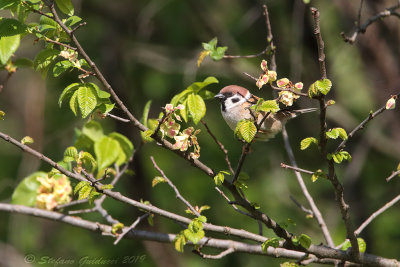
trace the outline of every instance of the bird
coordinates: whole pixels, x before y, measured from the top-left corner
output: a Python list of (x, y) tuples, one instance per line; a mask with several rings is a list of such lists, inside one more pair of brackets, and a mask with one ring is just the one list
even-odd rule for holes
[[(256, 104), (260, 98), (250, 93), (246, 88), (236, 85), (229, 85), (219, 90), (221, 91), (213, 97), (220, 100), (222, 116), (228, 125), (232, 130), (235, 130), (238, 122), (245, 119), (252, 119), (254, 115), (251, 112), (250, 107)], [(316, 111), (316, 108), (309, 108), (305, 109), (295, 110), (282, 109), (274, 113), (270, 113), (262, 124), (258, 132), (255, 136), (256, 140), (267, 141), (272, 138), (281, 131), (283, 127), (288, 120), (296, 117), (301, 114)], [(266, 113), (261, 111), (257, 119), (257, 123), (260, 123)]]

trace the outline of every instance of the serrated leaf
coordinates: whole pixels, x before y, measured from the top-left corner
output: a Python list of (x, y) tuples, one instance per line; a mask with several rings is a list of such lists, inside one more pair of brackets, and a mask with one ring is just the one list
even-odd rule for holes
[(88, 198), (92, 191), (93, 191), (93, 187), (89, 186), (91, 185), (86, 185), (82, 187), (81, 187), (78, 193), (78, 200), (80, 200)]
[(66, 99), (70, 98), (73, 94), (79, 87), (80, 84), (78, 83), (73, 83), (69, 85), (63, 90), (63, 91), (59, 98), (58, 103), (61, 108), (61, 106), (63, 101)]
[(34, 142), (33, 138), (29, 136), (26, 136), (22, 138), (21, 143), (27, 145), (34, 143)]
[(339, 136), (339, 131), (335, 128), (333, 129), (331, 129), (326, 132), (326, 137), (332, 139), (337, 139)]
[(268, 101), (263, 101), (263, 102), (259, 104), (256, 111), (269, 112), (274, 113), (280, 110), (278, 103), (274, 100), (266, 100)]
[(70, 109), (71, 109), (75, 116), (77, 116), (77, 114), (79, 107), (77, 96), (78, 94), (78, 90), (75, 90), (70, 99), (69, 106), (70, 104)]
[(305, 234), (301, 234), (298, 239), (299, 242), (301, 246), (307, 249), (311, 246), (312, 242), (311, 238), (307, 235)]
[(8, 18), (4, 18), (0, 20), (0, 36), (1, 38), (4, 37), (12, 36), (21, 34), (25, 32), (27, 28), (27, 26), (15, 19)]
[(15, 36), (4, 37), (0, 38), (0, 61), (2, 65), (5, 65), (14, 53), (18, 48), (20, 43), (20, 35), (13, 35)]
[(300, 148), (301, 150), (305, 150), (306, 149), (313, 143), (317, 145), (319, 144), (317, 143), (319, 143), (317, 139), (313, 137), (308, 137), (306, 138), (301, 141)]
[(96, 94), (96, 92), (94, 88), (90, 86), (81, 85), (78, 89), (77, 92), (77, 97), (78, 103), (82, 116), (82, 118), (86, 118), (95, 108), (97, 103)]
[(189, 110), (189, 112), (192, 117), (194, 123), (196, 124), (205, 116), (206, 112), (206, 106), (201, 96), (194, 94), (190, 94), (188, 97), (187, 101), (187, 105)]
[(272, 247), (275, 248), (279, 247), (279, 243), (280, 239), (275, 237), (273, 238), (271, 238), (267, 240), (263, 243), (262, 244), (261, 246), (264, 253), (266, 253), (268, 248), (268, 247)]
[(85, 169), (87, 169), (91, 174), (94, 171), (97, 165), (97, 163), (93, 156), (88, 152), (83, 152), (81, 156), (81, 159)]
[[(363, 238), (357, 238), (357, 242), (359, 247), (359, 251), (362, 253), (364, 253), (366, 249), (366, 243)], [(341, 250), (345, 251), (351, 247), (351, 243), (349, 239), (346, 239), (342, 246)]]
[(190, 241), (194, 244), (196, 244), (205, 236), (205, 232), (202, 230), (198, 230), (200, 231), (193, 233), (195, 232), (190, 231), (189, 229), (185, 229), (183, 232), (186, 239)]
[(15, 189), (13, 193), (11, 198), (11, 202), (12, 204), (23, 205), (33, 207), (36, 205), (36, 198), (38, 193), (38, 189), (40, 185), (40, 181), (37, 181), (37, 177), (41, 177), (46, 178), (47, 174), (44, 172), (35, 172), (30, 175), (24, 178), (18, 185)]
[(70, 62), (71, 61), (65, 60), (58, 62), (54, 65), (53, 70), (53, 76), (56, 77), (57, 77), (66, 71), (74, 65)]
[(132, 155), (133, 153), (134, 147), (132, 143), (128, 138), (121, 134), (116, 132), (112, 132), (114, 133), (109, 134), (109, 136), (118, 142), (122, 150), (121, 151), (123, 155), (120, 155), (120, 156), (116, 163), (119, 165), (123, 163), (127, 162)]
[(74, 13), (74, 7), (71, 1), (72, 0), (57, 0), (55, 1), (59, 9), (65, 14), (69, 16), (72, 16)]
[(104, 184), (106, 185), (102, 185), (101, 188), (103, 190), (109, 190), (114, 188), (115, 187), (111, 184)]
[(218, 174), (214, 176), (214, 180), (216, 185), (219, 186), (223, 184), (224, 180), (224, 173), (220, 172)]
[(90, 186), (90, 183), (87, 181), (81, 181), (75, 186), (74, 190), (74, 194), (78, 194), (76, 193), (79, 192), (83, 187)]
[(103, 169), (114, 163), (118, 158), (120, 149), (121, 149), (119, 143), (110, 137), (104, 136), (99, 141), (95, 142), (94, 147), (98, 165), (98, 169)]
[(327, 95), (330, 90), (332, 86), (332, 82), (328, 79), (324, 79), (322, 80), (318, 80), (315, 82), (315, 86), (318, 91), (325, 95)]
[(59, 54), (59, 51), (55, 49), (49, 48), (48, 48), (39, 52), (36, 56), (34, 60), (34, 66), (35, 70), (45, 70), (54, 60)]
[(99, 140), (104, 136), (103, 129), (100, 123), (96, 121), (92, 120), (91, 120), (84, 125), (82, 129), (82, 134), (83, 134), (90, 138), (91, 140), (95, 142)]
[(220, 82), (214, 77), (213, 76), (209, 76), (201, 82), (197, 82), (193, 83), (184, 90), (186, 91), (187, 89), (188, 93), (192, 92), (198, 94), (202, 89), (211, 84), (218, 83)]
[(199, 222), (206, 223), (207, 222), (207, 218), (204, 216), (199, 216), (199, 217), (194, 220), (196, 220), (201, 221)]
[(184, 249), (184, 245), (186, 244), (186, 238), (184, 234), (180, 234), (176, 235), (176, 236), (174, 240), (174, 243), (175, 249), (179, 252), (183, 253)]
[(239, 138), (244, 140), (249, 143), (253, 140), (257, 132), (257, 129), (252, 120), (241, 120), (237, 125), (235, 131), (235, 132)]
[(348, 136), (346, 132), (343, 128), (336, 128), (339, 134), (339, 137), (343, 140), (347, 140), (348, 138)]
[(316, 171), (312, 174), (311, 180), (312, 178), (312, 182), (314, 182), (320, 178), (327, 178), (326, 174), (321, 170), (320, 169)]
[(152, 187), (155, 187), (157, 184), (166, 182), (166, 181), (163, 177), (157, 176), (154, 178), (153, 177), (152, 183)]
[(78, 152), (76, 148), (73, 146), (71, 146), (67, 148), (64, 153), (64, 157), (63, 161), (65, 162), (69, 162), (74, 161), (76, 160), (78, 156)]
[(68, 27), (70, 27), (74, 25), (82, 20), (80, 17), (76, 16), (72, 16), (70, 17), (65, 21), (65, 25)]
[(213, 60), (217, 61), (222, 59), (223, 58), (228, 47), (226, 46), (222, 47), (218, 47), (215, 49), (211, 51), (210, 56)]
[(218, 41), (217, 37), (215, 37), (207, 43), (202, 43), (203, 48), (206, 50), (210, 50), (210, 51), (215, 49)]

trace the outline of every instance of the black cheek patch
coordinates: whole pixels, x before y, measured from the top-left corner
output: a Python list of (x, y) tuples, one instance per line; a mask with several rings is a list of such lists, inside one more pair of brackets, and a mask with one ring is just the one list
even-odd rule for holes
[(232, 101), (232, 103), (236, 103), (239, 102), (240, 99), (238, 98), (234, 98), (230, 101)]

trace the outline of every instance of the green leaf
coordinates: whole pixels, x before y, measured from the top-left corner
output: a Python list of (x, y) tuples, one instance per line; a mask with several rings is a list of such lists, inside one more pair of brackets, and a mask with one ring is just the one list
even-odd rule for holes
[(65, 60), (58, 62), (54, 65), (53, 70), (53, 76), (56, 77), (57, 77), (66, 71), (74, 65), (70, 62), (71, 61)]
[(326, 132), (326, 137), (332, 139), (337, 139), (339, 136), (339, 131), (338, 131), (334, 128), (335, 129), (331, 129)]
[(83, 152), (81, 156), (82, 164), (83, 162), (83, 167), (91, 173), (94, 171), (97, 165), (96, 161), (92, 155), (88, 152)]
[(28, 176), (23, 179), (18, 185), (15, 189), (12, 195), (11, 202), (12, 204), (23, 205), (33, 207), (36, 205), (36, 199), (38, 192), (37, 192), (40, 185), (40, 181), (37, 181), (37, 177), (41, 177), (46, 178), (47, 174), (44, 172), (35, 172)]
[(320, 169), (316, 171), (312, 174), (311, 180), (312, 178), (312, 182), (314, 182), (318, 180), (320, 178), (327, 178), (326, 174), (321, 170)]
[(91, 193), (94, 189), (94, 188), (89, 185), (86, 185), (81, 188), (80, 189), (78, 195), (78, 200), (80, 200), (84, 199), (89, 198), (89, 197)]
[(118, 142), (122, 150), (121, 151), (119, 158), (116, 163), (119, 165), (120, 165), (123, 163), (127, 162), (132, 155), (133, 153), (134, 147), (132, 143), (128, 138), (121, 134), (116, 132), (112, 132), (114, 133), (109, 134), (109, 136)]
[(276, 248), (280, 246), (279, 245), (280, 238), (274, 237), (275, 238), (270, 238), (263, 243), (262, 244), (261, 246), (263, 251), (264, 252), (266, 253), (267, 252), (267, 248), (270, 247)]
[(196, 124), (205, 116), (206, 112), (206, 107), (204, 101), (201, 96), (200, 96), (193, 93), (189, 95), (187, 100), (187, 104), (189, 111), (189, 112), (192, 117), (194, 123)]
[(0, 110), (0, 120), (4, 120), (4, 117), (6, 113), (4, 111)]
[(151, 106), (152, 100), (150, 100), (146, 102), (143, 112), (141, 120), (141, 123), (146, 127), (148, 127), (148, 117)]
[(34, 60), (34, 68), (35, 70), (39, 70), (41, 71), (43, 76), (45, 76), (50, 65), (56, 58), (59, 54), (59, 51), (54, 49), (48, 48), (47, 49), (40, 51), (36, 56)]
[(222, 59), (223, 58), (228, 47), (226, 46), (222, 47), (217, 47), (215, 50), (211, 51), (210, 56), (213, 60), (217, 61)]
[(69, 16), (72, 16), (74, 13), (74, 6), (72, 4), (71, 0), (57, 0), (55, 1), (57, 5), (60, 10), (61, 11), (65, 14)]
[(301, 150), (305, 150), (306, 149), (313, 143), (317, 145), (319, 144), (317, 143), (319, 143), (317, 139), (313, 137), (308, 137), (306, 138), (301, 141), (300, 148)]
[(249, 143), (253, 140), (256, 134), (257, 130), (257, 129), (252, 120), (242, 120), (238, 122), (238, 123), (235, 130), (235, 133), (238, 137), (239, 138), (244, 140)]
[(274, 113), (280, 110), (278, 103), (274, 100), (266, 100), (268, 101), (263, 101), (258, 107), (256, 111), (269, 112)]
[(118, 158), (120, 150), (120, 146), (118, 142), (112, 138), (105, 136), (98, 141), (94, 143), (94, 148), (98, 164), (98, 169), (103, 169), (114, 163)]
[(0, 2), (0, 9), (10, 9), (15, 7), (20, 4), (21, 0), (3, 0), (1, 1)]
[(208, 76), (203, 82), (197, 82), (193, 83), (185, 89), (189, 91), (189, 92), (193, 92), (197, 94), (205, 87), (211, 84), (218, 83), (220, 82), (214, 77), (212, 76)]
[(343, 140), (347, 140), (348, 138), (348, 136), (346, 132), (343, 128), (335, 128), (338, 132), (339, 133), (339, 137)]
[(33, 61), (27, 58), (19, 58), (14, 61), (13, 62), (14, 65), (19, 68), (33, 68)]
[(33, 138), (29, 136), (26, 136), (22, 138), (21, 143), (25, 145), (28, 145), (34, 143), (34, 142)]
[(83, 134), (90, 138), (91, 140), (95, 142), (99, 140), (104, 136), (103, 129), (100, 123), (96, 121), (92, 120), (91, 120), (84, 125), (82, 129), (82, 134)]
[(174, 240), (174, 244), (175, 248), (178, 252), (182, 252), (183, 254), (184, 249), (184, 245), (185, 245), (187, 241), (185, 235), (181, 233), (179, 234), (177, 234)]
[(327, 159), (329, 160), (333, 159), (335, 163), (340, 163), (344, 160), (351, 161), (352, 159), (351, 155), (346, 151), (338, 151), (340, 152), (332, 153), (328, 153), (327, 155)]
[(112, 231), (111, 231), (114, 235), (118, 233), (119, 231), (123, 229), (124, 225), (123, 223), (116, 223), (112, 225)]
[(219, 186), (223, 184), (224, 180), (224, 174), (223, 172), (219, 172), (218, 174), (214, 176), (214, 180), (216, 185)]
[[(364, 253), (366, 249), (366, 243), (363, 238), (357, 238), (357, 242), (359, 247), (359, 251), (362, 253)], [(351, 243), (349, 239), (346, 239), (342, 246), (341, 250), (345, 251), (351, 247)]]
[(67, 148), (64, 153), (64, 157), (63, 161), (65, 162), (69, 162), (74, 161), (76, 160), (78, 156), (78, 152), (76, 148), (73, 146), (71, 146)]
[(84, 187), (90, 186), (90, 182), (86, 181), (81, 181), (75, 186), (74, 190), (74, 194), (76, 194)]
[(324, 79), (322, 80), (318, 80), (315, 82), (315, 86), (318, 91), (325, 95), (327, 95), (330, 90), (332, 86), (332, 82), (328, 79)]
[(299, 265), (297, 263), (293, 262), (284, 262), (284, 263), (279, 266), (282, 267), (299, 267)]
[(301, 234), (299, 238), (298, 239), (299, 242), (301, 246), (307, 249), (311, 246), (312, 242), (311, 238), (307, 235), (305, 234)]
[(15, 19), (5, 18), (4, 18), (0, 20), (0, 37), (4, 37), (18, 35), (23, 33), (26, 31), (27, 27), (26, 25)]
[(78, 96), (78, 90), (75, 90), (70, 99), (70, 108), (73, 112), (76, 117), (77, 115), (77, 114), (79, 107), (77, 96)]
[(200, 231), (193, 233), (195, 232), (190, 231), (189, 229), (185, 229), (183, 232), (186, 239), (190, 241), (194, 244), (197, 244), (205, 235), (205, 234), (204, 230), (198, 230)]
[(152, 187), (155, 187), (157, 184), (166, 182), (166, 181), (163, 177), (157, 176), (154, 178), (153, 177), (152, 183)]
[(62, 102), (66, 99), (71, 98), (75, 91), (79, 88), (80, 84), (78, 83), (73, 83), (69, 85), (68, 85), (63, 91), (59, 98), (59, 99), (58, 103), (61, 108)]
[(202, 43), (203, 48), (206, 50), (210, 50), (210, 51), (215, 49), (218, 41), (217, 37), (215, 37), (207, 43)]
[(78, 103), (82, 116), (82, 118), (86, 118), (95, 108), (97, 103), (96, 92), (96, 91), (93, 87), (85, 85), (81, 85), (77, 91), (77, 97)]
[(18, 48), (20, 43), (20, 35), (13, 35), (15, 36), (4, 37), (0, 38), (0, 61), (2, 65), (5, 65), (14, 53)]
[(213, 99), (215, 95), (214, 93), (208, 90), (202, 90), (197, 94), (203, 98), (203, 100), (206, 100)]
[(114, 188), (115, 187), (111, 184), (104, 184), (106, 185), (102, 185), (101, 188), (103, 190), (109, 190)]
[(72, 16), (70, 17), (65, 21), (65, 25), (68, 27), (70, 27), (74, 25), (82, 20), (80, 17), (76, 16)]

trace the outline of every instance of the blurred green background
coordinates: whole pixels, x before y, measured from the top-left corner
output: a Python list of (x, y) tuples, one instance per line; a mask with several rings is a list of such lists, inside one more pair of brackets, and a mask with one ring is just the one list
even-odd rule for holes
[[(196, 0), (180, 1), (174, 0), (126, 1), (87, 0), (74, 2), (77, 14), (88, 24), (77, 31), (77, 38), (136, 117), (140, 118), (144, 105), (149, 99), (153, 100), (150, 116), (157, 117), (162, 107), (174, 96), (193, 82), (202, 80), (208, 76), (215, 76), (221, 83), (207, 87), (216, 93), (225, 85), (236, 84), (247, 87), (254, 93), (265, 98), (272, 97), (269, 88), (258, 90), (254, 82), (242, 73), (247, 72), (255, 76), (260, 73), (259, 65), (262, 58), (225, 60), (217, 62), (206, 59), (199, 69), (196, 65), (202, 42), (207, 42), (217, 35), (220, 45), (228, 46), (227, 54), (234, 55), (256, 54), (266, 47), (265, 19), (262, 15), (262, 3), (268, 4), (277, 53), (278, 77), (287, 77), (294, 82), (302, 81), (306, 88), (319, 77), (317, 53), (309, 7), (300, 0), (292, 1)], [(321, 11), (321, 27), (326, 50), (328, 76), (333, 82), (333, 88), (328, 97), (338, 103), (328, 110), (328, 128), (343, 127), (349, 132), (372, 111), (382, 106), (391, 95), (398, 93), (400, 78), (400, 30), (398, 18), (387, 18), (374, 24), (352, 46), (342, 41), (340, 31), (351, 35), (357, 16), (359, 1), (310, 1)], [(244, 254), (232, 254), (220, 260), (205, 260), (192, 253), (188, 246), (183, 255), (175, 251), (172, 245), (123, 239), (117, 246), (112, 245), (114, 239), (66, 225), (26, 216), (0, 213), (0, 256), (0, 266), (22, 266), (25, 254), (34, 254), (37, 260), (34, 266), (54, 266), (54, 264), (40, 264), (38, 260), (43, 256), (79, 261), (82, 257), (135, 260), (135, 256), (145, 255), (144, 260), (129, 265), (154, 266), (277, 266), (285, 260)], [(5, 120), (0, 122), (0, 130), (18, 139), (29, 134), (36, 141), (32, 146), (56, 161), (62, 159), (64, 149), (73, 143), (74, 129), (82, 126), (85, 121), (75, 117), (66, 106), (59, 108), (56, 101), (65, 86), (76, 80), (77, 73), (71, 73), (56, 79), (49, 77), (45, 80), (31, 69), (23, 69), (14, 74), (0, 93), (0, 109), (6, 112)], [(400, 135), (399, 110), (385, 112), (348, 143), (347, 149), (353, 156), (352, 163), (343, 163), (337, 168), (340, 179), (345, 186), (346, 201), (350, 204), (352, 220), (357, 228), (371, 213), (399, 194), (400, 180), (395, 177), (389, 184), (384, 179), (396, 169), (400, 158)], [(257, 223), (234, 211), (217, 192), (211, 179), (174, 154), (152, 143), (142, 146), (131, 167), (137, 174), (122, 178), (115, 189), (132, 198), (149, 200), (152, 204), (183, 215), (185, 207), (176, 199), (172, 190), (164, 184), (151, 189), (151, 180), (157, 173), (148, 157), (154, 156), (158, 164), (186, 198), (194, 205), (208, 205), (212, 208), (204, 213), (210, 223), (245, 229), (257, 233)], [(304, 213), (290, 200), (290, 195), (308, 208), (292, 171), (280, 169), (280, 162), (289, 163), (280, 135), (268, 142), (254, 144), (243, 169), (251, 176), (246, 194), (250, 201), (259, 203), (263, 211), (280, 223), (290, 218), (296, 222), (296, 226), (288, 226), (294, 234), (307, 233), (316, 245), (324, 241), (316, 220), (306, 218)], [(50, 167), (2, 140), (0, 144), (0, 201), (9, 202), (14, 188), (26, 176), (39, 169), (49, 171)], [(390, 258), (400, 258), (400, 211), (398, 204), (373, 221), (360, 235), (367, 241), (367, 252)], [(300, 152), (299, 142), (307, 136), (318, 136), (319, 124), (318, 113), (305, 115), (288, 123), (287, 128), (299, 167), (311, 170), (327, 169), (315, 148)], [(313, 184), (309, 176), (303, 176), (304, 180), (326, 220), (337, 245), (345, 239), (345, 231), (331, 185), (328, 181), (322, 179)], [(217, 101), (211, 100), (207, 103), (206, 123), (229, 151), (230, 158), (235, 168), (242, 146), (222, 119)], [(201, 160), (215, 170), (226, 170), (223, 154), (199, 123), (196, 127), (200, 129)], [(142, 212), (112, 200), (106, 200), (105, 205), (113, 217), (128, 225)], [(141, 141), (138, 131), (131, 126), (108, 119), (101, 121), (107, 132), (118, 131), (129, 137), (137, 149)], [(17, 55), (33, 59), (42, 46), (30, 37), (24, 37)], [(140, 229), (176, 233), (182, 230), (180, 226), (160, 217), (156, 217), (154, 229), (141, 223)], [(366, 0), (362, 13), (361, 21), (397, 2)], [(305, 99), (297, 102), (298, 107), (318, 106), (316, 102)], [(96, 214), (86, 214), (83, 218), (104, 223), (103, 218)], [(218, 250), (204, 249), (206, 253), (218, 254)], [(272, 231), (264, 229), (264, 235), (272, 237)], [(337, 142), (330, 142), (328, 149), (337, 146)], [(4, 81), (6, 73), (1, 73), (0, 80)], [(115, 115), (123, 115), (117, 109)]]

